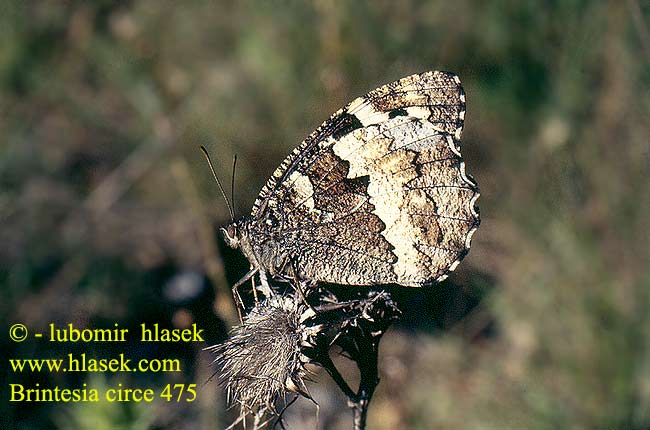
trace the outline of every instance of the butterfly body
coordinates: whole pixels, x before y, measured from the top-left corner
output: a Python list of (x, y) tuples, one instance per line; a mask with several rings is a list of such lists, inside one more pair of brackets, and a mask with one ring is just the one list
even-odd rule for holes
[(295, 277), (302, 281), (357, 285), (397, 284), (416, 287), (440, 281), (453, 269), (468, 251), (471, 238), (480, 223), (475, 202), (479, 195), (477, 185), (465, 172), (465, 165), (460, 153), (460, 139), (465, 113), (465, 97), (458, 77), (448, 72), (426, 72), (408, 77), (379, 88), (355, 100), (328, 119), (283, 161), (261, 191), (250, 216), (230, 225), (224, 232), (228, 244), (241, 249), (255, 271), (277, 280), (289, 280)]

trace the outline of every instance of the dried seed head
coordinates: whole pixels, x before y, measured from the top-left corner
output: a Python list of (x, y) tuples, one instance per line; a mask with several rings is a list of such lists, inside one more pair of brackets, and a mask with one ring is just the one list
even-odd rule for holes
[(275, 296), (255, 306), (245, 318), (242, 324), (233, 328), (230, 338), (225, 343), (208, 348), (216, 354), (215, 362), (219, 367), (219, 383), (226, 388), (229, 401), (240, 405), (242, 415), (251, 414), (258, 416), (267, 412), (277, 414), (275, 403), (290, 391), (308, 396), (303, 380), (307, 372), (304, 366), (308, 360), (303, 353), (318, 333), (318, 326), (308, 326), (306, 321), (310, 311), (292, 297)]

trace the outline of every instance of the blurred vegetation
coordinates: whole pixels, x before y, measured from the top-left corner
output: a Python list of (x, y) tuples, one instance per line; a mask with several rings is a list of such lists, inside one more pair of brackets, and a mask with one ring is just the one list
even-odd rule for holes
[[(431, 69), (455, 70), (466, 88), (468, 108), (463, 151), (470, 171), (480, 184), (482, 223), (471, 253), (450, 280), (421, 294), (402, 323), (384, 339), (381, 359), (383, 379), (370, 411), (370, 429), (650, 429), (650, 65), (650, 5), (639, 0), (457, 1), (227, 1), (161, 2), (153, 1), (0, 1), (0, 319), (2, 327), (22, 321), (33, 331), (44, 330), (50, 322), (88, 327), (112, 327), (115, 322), (136, 332), (142, 321), (183, 328), (194, 322), (205, 328), (209, 344), (218, 342), (235, 319), (228, 289), (246, 267), (240, 256), (224, 249), (215, 228), (227, 222), (227, 212), (197, 147), (204, 143), (212, 152), (219, 174), (227, 183), (233, 154), (238, 154), (236, 205), (240, 214), (246, 213), (262, 184), (289, 151), (327, 116), (358, 95), (405, 75)], [(66, 345), (32, 341), (13, 343), (2, 335), (2, 357), (60, 357), (69, 352), (86, 352), (101, 357), (128, 349), (129, 357), (181, 357), (184, 374), (106, 375), (99, 379), (67, 374), (9, 374), (3, 364), (1, 398), (8, 399), (7, 382), (63, 386), (124, 384), (161, 387), (170, 382), (196, 382), (200, 388), (197, 403), (136, 405), (0, 403), (1, 429), (210, 429), (224, 427), (230, 418), (215, 382), (204, 385), (211, 373), (202, 345)], [(351, 426), (343, 398), (322, 374), (312, 393), (321, 406), (320, 428), (345, 429)], [(315, 405), (299, 401), (289, 416), (291, 428), (315, 428)]]

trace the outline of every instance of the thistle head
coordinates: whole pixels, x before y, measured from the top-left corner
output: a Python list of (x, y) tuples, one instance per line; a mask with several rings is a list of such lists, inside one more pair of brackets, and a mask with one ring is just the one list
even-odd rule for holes
[(320, 325), (308, 325), (313, 312), (293, 297), (274, 296), (256, 305), (244, 319), (242, 324), (233, 328), (229, 339), (222, 344), (207, 348), (216, 354), (215, 362), (219, 368), (219, 380), (221, 385), (225, 387), (230, 403), (239, 404), (242, 415), (250, 414), (258, 415), (268, 413), (277, 414), (277, 402), (291, 392), (310, 397), (305, 386), (305, 377), (309, 374), (305, 366), (310, 360), (305, 352), (315, 345), (315, 339), (321, 329)]

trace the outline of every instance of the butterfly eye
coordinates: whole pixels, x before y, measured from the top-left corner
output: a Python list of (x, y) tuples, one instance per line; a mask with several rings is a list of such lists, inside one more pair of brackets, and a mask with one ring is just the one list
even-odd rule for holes
[(231, 240), (236, 240), (238, 239), (237, 235), (238, 236), (237, 228), (236, 224), (230, 224), (227, 228), (227, 234)]
[(222, 228), (221, 231), (226, 242), (229, 246), (235, 248), (239, 246), (239, 235), (237, 225), (234, 223), (229, 225), (225, 228)]

